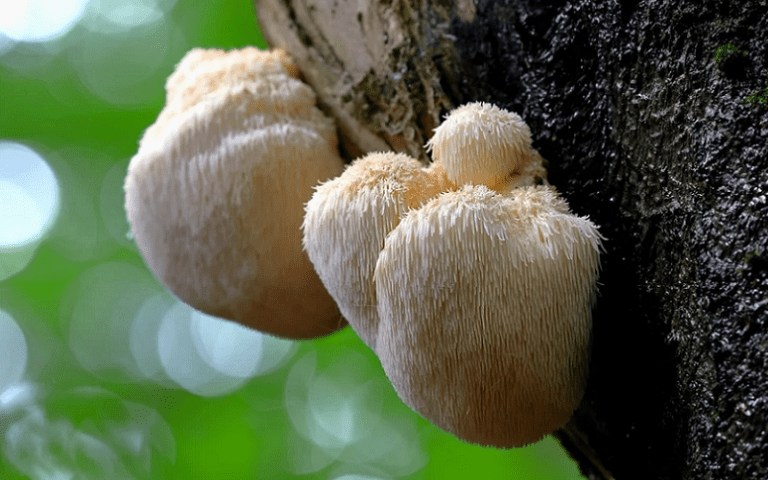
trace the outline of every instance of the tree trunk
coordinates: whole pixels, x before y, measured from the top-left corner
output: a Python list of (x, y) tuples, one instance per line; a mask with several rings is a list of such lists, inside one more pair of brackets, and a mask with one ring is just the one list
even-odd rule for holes
[(256, 0), (257, 12), (265, 37), (272, 46), (285, 48), (296, 58), (307, 80), (317, 91), (323, 108), (337, 119), (349, 158), (371, 150), (394, 149), (427, 160), (423, 146), (447, 110), (469, 101), (487, 101), (519, 113), (531, 127), (535, 147), (550, 163), (549, 178), (579, 215), (590, 215), (606, 238), (599, 299), (594, 312), (594, 337), (589, 384), (584, 400), (567, 427), (557, 433), (589, 478), (646, 479), (703, 479), (768, 478), (768, 114), (768, 1), (704, 3), (682, 0), (537, 2), (522, 0)]

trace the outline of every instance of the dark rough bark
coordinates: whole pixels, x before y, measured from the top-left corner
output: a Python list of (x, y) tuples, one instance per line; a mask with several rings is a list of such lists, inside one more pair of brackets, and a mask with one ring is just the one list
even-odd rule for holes
[[(350, 151), (382, 148), (376, 142), (426, 158), (421, 147), (442, 113), (462, 103), (482, 99), (520, 113), (532, 129), (535, 147), (550, 161), (550, 179), (578, 214), (591, 216), (607, 239), (601, 278), (601, 295), (594, 311), (594, 343), (589, 385), (583, 404), (559, 436), (590, 478), (645, 479), (768, 479), (768, 132), (768, 1), (705, 3), (667, 0), (546, 2), (489, 0), (463, 1), (416, 0), (326, 3), (361, 21), (361, 37), (381, 47), (371, 58), (371, 71), (339, 83), (347, 60), (313, 16), (296, 14), (313, 1), (258, 1), (260, 20), (271, 45), (287, 47), (296, 57), (328, 110), (349, 118), (341, 123)], [(313, 73), (324, 63), (333, 66), (324, 76)], [(355, 135), (381, 139), (355, 142)]]

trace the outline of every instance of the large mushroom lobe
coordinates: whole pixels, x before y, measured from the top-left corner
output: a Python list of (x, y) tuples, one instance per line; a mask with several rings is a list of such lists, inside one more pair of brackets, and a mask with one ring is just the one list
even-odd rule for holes
[(335, 123), (318, 110), (313, 90), (298, 79), (298, 70), (285, 52), (248, 49), (229, 51), (193, 49), (179, 64), (167, 83), (167, 103), (155, 124), (148, 128), (129, 166), (125, 184), (126, 210), (135, 242), (151, 270), (180, 299), (203, 312), (226, 318), (271, 334), (289, 338), (307, 338), (329, 334), (346, 324), (301, 247), (301, 226), (304, 203), (310, 199), (314, 185), (340, 174), (344, 165), (338, 154)]
[(601, 238), (592, 222), (573, 215), (551, 186), (522, 187), (507, 195), (500, 195), (483, 185), (467, 186), (441, 195), (408, 214), (388, 236), (374, 273), (380, 325), (375, 347), (385, 371), (402, 400), (439, 427), (466, 441), (499, 447), (518, 447), (535, 441), (565, 424), (582, 398), (588, 371), (591, 314)]
[(375, 152), (356, 160), (338, 177), (319, 185), (307, 205), (303, 226), (303, 245), (323, 283), (352, 327), (365, 343), (374, 349), (378, 326), (377, 301), (372, 279), (376, 262), (387, 235), (410, 209), (418, 208), (430, 198), (449, 187), (450, 183), (438, 164), (426, 169), (416, 160), (404, 154), (385, 152)]

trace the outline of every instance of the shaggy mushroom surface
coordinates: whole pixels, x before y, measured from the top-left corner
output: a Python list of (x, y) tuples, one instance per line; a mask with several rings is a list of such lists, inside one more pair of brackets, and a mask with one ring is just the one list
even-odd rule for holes
[(298, 69), (285, 52), (248, 49), (229, 51), (195, 49), (187, 54), (167, 81), (167, 103), (155, 124), (148, 128), (129, 166), (125, 184), (126, 209), (133, 236), (148, 266), (176, 296), (200, 311), (233, 320), (265, 332), (289, 338), (305, 338), (326, 335), (345, 325), (332, 298), (323, 286), (301, 245), (301, 226), (305, 202), (311, 198), (313, 185), (340, 174), (344, 165), (338, 153), (335, 123), (315, 106), (316, 97), (311, 88), (298, 79)]
[(592, 221), (572, 214), (564, 200), (546, 182), (545, 160), (532, 148), (529, 128), (519, 116), (489, 104), (473, 103), (458, 108), (449, 114), (428, 143), (434, 162), (425, 169), (415, 159), (393, 154), (371, 154), (353, 163), (341, 176), (321, 185), (307, 205), (303, 243), (321, 278), (355, 331), (378, 355), (386, 373), (403, 401), (441, 428), (469, 442), (502, 447), (520, 446), (536, 441), (564, 424), (581, 401), (587, 379), (592, 306), (599, 267), (601, 236)]

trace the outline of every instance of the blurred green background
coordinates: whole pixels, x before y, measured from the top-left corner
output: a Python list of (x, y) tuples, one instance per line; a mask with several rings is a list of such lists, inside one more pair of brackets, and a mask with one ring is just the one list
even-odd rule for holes
[(258, 29), (251, 0), (180, 1), (174, 0), (15, 0), (0, 3), (0, 478), (5, 479), (378, 479), (579, 479), (578, 470), (556, 441), (549, 437), (528, 448), (505, 451), (465, 444), (432, 426), (399, 401), (372, 352), (348, 329), (321, 341), (293, 342), (277, 339), (193, 311), (167, 293), (145, 266), (129, 236), (123, 205), (122, 181), (143, 130), (154, 121), (164, 102), (164, 81), (184, 52), (196, 46), (226, 48), (266, 45)]

